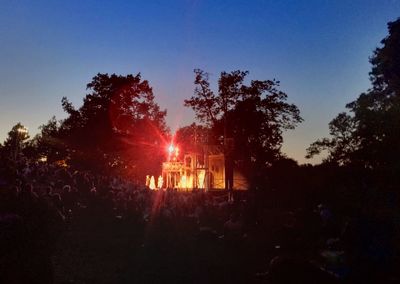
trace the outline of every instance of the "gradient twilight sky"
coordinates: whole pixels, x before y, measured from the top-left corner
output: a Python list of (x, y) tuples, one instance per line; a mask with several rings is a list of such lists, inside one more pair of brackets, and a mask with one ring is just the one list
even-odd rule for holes
[(65, 117), (61, 107), (61, 97), (66, 96), (79, 108), (86, 93), (86, 85), (96, 73), (134, 74), (141, 72), (143, 78), (150, 82), (159, 105), (168, 110), (167, 122), (172, 130), (191, 123), (195, 115), (190, 109), (183, 107), (183, 100), (193, 95), (193, 68), (200, 68), (210, 73), (214, 90), (220, 71), (250, 70), (249, 79), (277, 79), (281, 81), (281, 89), (287, 93), (290, 101), (298, 106), (305, 121), (296, 130), (285, 133), (283, 152), (302, 163), (310, 161), (304, 159), (306, 149), (311, 142), (328, 134), (328, 122), (345, 108), (345, 104), (353, 100), (370, 86), (368, 76), (370, 69), (368, 58), (387, 34), (387, 22), (400, 17), (400, 1), (313, 0), (309, 1), (206, 1), (202, 0), (184, 1), (83, 1), (44, 1), (0, 0), (0, 141), (4, 141), (8, 131), (19, 121), (29, 128), (32, 137), (37, 131), (38, 126), (45, 123), (53, 115), (60, 119)]

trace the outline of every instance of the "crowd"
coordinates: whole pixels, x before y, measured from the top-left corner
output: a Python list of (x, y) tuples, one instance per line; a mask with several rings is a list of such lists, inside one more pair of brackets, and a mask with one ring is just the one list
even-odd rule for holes
[[(364, 234), (376, 233), (361, 220), (340, 219), (324, 203), (310, 210), (303, 208), (289, 211), (275, 210), (262, 210), (258, 205), (256, 192), (237, 194), (233, 200), (228, 200), (226, 194), (197, 191), (187, 192), (179, 192), (174, 189), (160, 190), (151, 190), (133, 181), (119, 177), (108, 176), (79, 171), (74, 171), (61, 166), (42, 164), (28, 164), (18, 173), (18, 177), (13, 184), (2, 182), (0, 193), (0, 239), (1, 258), (0, 272), (2, 283), (53, 283), (53, 275), (51, 259), (58, 239), (74, 223), (89, 218), (87, 224), (94, 227), (104, 222), (128, 222), (144, 232), (144, 245), (155, 245), (162, 231), (163, 243), (167, 242), (173, 245), (176, 238), (181, 234), (191, 234), (199, 241), (210, 241), (220, 242), (235, 251), (245, 244), (254, 248), (255, 253), (262, 253), (269, 250), (259, 248), (266, 247), (271, 248), (270, 253), (275, 256), (262, 272), (254, 273), (256, 277), (276, 283), (291, 283), (292, 277), (303, 279), (319, 279), (325, 283), (331, 283), (351, 277), (356, 278), (353, 273), (366, 273), (357, 270), (379, 266), (380, 271), (386, 271), (392, 262), (389, 240), (382, 242), (381, 236), (376, 236), (378, 244), (372, 243)], [(363, 265), (353, 264), (373, 257)], [(295, 274), (286, 274), (289, 269)]]
[[(195, 223), (202, 235), (210, 234), (215, 235), (226, 232), (226, 238), (241, 237), (241, 233), (231, 233), (242, 229), (242, 220), (237, 220), (238, 213), (231, 215), (233, 205), (226, 202), (223, 196), (213, 196), (200, 191), (180, 193), (173, 189), (155, 191), (127, 179), (96, 174), (80, 171), (73, 171), (67, 168), (43, 163), (27, 164), (19, 172), (14, 182), (10, 184), (1, 180), (0, 202), (1, 266), (0, 276), (8, 283), (52, 283), (52, 273), (51, 258), (58, 238), (73, 223), (89, 218), (88, 225), (95, 226), (103, 222), (115, 220), (124, 220), (140, 228), (147, 223), (150, 231), (157, 230), (170, 231), (172, 235), (179, 232), (181, 224)], [(216, 227), (225, 228), (220, 232), (215, 231)], [(224, 227), (223, 220), (228, 220)]]

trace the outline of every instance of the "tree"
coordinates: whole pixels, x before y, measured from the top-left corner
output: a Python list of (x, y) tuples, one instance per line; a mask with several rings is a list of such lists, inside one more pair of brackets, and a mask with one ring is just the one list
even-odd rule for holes
[(209, 128), (202, 125), (198, 125), (193, 122), (191, 125), (179, 128), (176, 132), (174, 137), (175, 141), (173, 142), (180, 146), (181, 151), (185, 153), (188, 152), (200, 152), (204, 149), (201, 149), (201, 145), (212, 143), (212, 138), (210, 135), (211, 130)]
[[(229, 162), (230, 158), (240, 164), (247, 174), (261, 172), (267, 166), (280, 156), (280, 148), (283, 140), (282, 135), (283, 130), (292, 129), (302, 121), (299, 110), (295, 105), (287, 103), (287, 95), (278, 89), (280, 81), (272, 80), (252, 80), (248, 86), (244, 82), (249, 71), (221, 72), (218, 84), (218, 93), (214, 93), (210, 88), (208, 74), (201, 70), (195, 69), (195, 82), (196, 87), (193, 96), (185, 102), (185, 106), (190, 107), (195, 111), (198, 120), (211, 128), (216, 141), (225, 146), (225, 160)], [(237, 150), (230, 153), (228, 145), (232, 139)], [(227, 170), (227, 164), (224, 169)]]
[[(84, 99), (83, 105), (77, 110), (66, 98), (61, 99), (64, 111), (70, 115), (62, 122), (56, 137), (62, 140), (67, 145), (69, 158), (74, 166), (95, 169), (106, 172), (129, 172), (133, 176), (140, 178), (147, 173), (157, 172), (160, 164), (163, 138), (168, 131), (165, 122), (166, 111), (161, 111), (159, 106), (155, 103), (153, 92), (147, 81), (141, 79), (141, 74), (123, 76), (112, 74), (97, 74), (87, 86), (87, 89), (91, 91)], [(52, 132), (52, 125), (48, 125), (47, 129)]]
[(16, 123), (8, 133), (6, 140), (4, 141), (4, 145), (0, 147), (0, 169), (5, 172), (5, 176), (10, 179), (11, 182), (16, 182), (11, 180), (17, 177), (17, 170), (19, 170), (24, 163), (24, 151), (28, 144), (29, 134), (27, 128), (20, 123)]
[(352, 116), (344, 112), (342, 112), (334, 119), (329, 123), (329, 132), (332, 138), (326, 138), (320, 139), (312, 143), (307, 150), (306, 158), (310, 158), (321, 153), (324, 149), (328, 151), (328, 157), (323, 161), (336, 163), (342, 165), (350, 162), (351, 154), (355, 152), (358, 147), (357, 141), (353, 138), (353, 134), (356, 128), (355, 122)]
[(372, 69), (370, 73), (370, 78), (373, 86), (373, 90), (386, 93), (392, 96), (400, 96), (400, 55), (398, 51), (400, 44), (400, 17), (396, 21), (388, 23), (388, 27), (389, 35), (381, 41), (382, 47), (376, 49), (370, 61), (372, 65)]
[(308, 158), (318, 154), (324, 149), (328, 149), (329, 153), (327, 161), (334, 161), (344, 164), (351, 164), (381, 172), (391, 172), (394, 176), (400, 169), (400, 125), (399, 121), (400, 115), (400, 53), (400, 18), (395, 21), (388, 23), (389, 35), (381, 41), (382, 47), (377, 48), (370, 59), (371, 66), (370, 79), (372, 86), (366, 93), (362, 93), (356, 100), (346, 105), (349, 113), (341, 113), (330, 123), (331, 137), (316, 141), (308, 149)]
[(47, 123), (40, 126), (40, 133), (35, 136), (30, 142), (31, 150), (30, 156), (32, 156), (36, 159), (45, 158), (47, 162), (51, 163), (57, 161), (63, 160), (67, 158), (68, 154), (68, 148), (66, 144), (60, 139), (60, 130), (62, 121), (58, 121), (54, 115)]
[(3, 157), (5, 157), (9, 159), (10, 160), (17, 161), (22, 156), (24, 148), (25, 148), (27, 144), (27, 140), (29, 139), (29, 134), (27, 129), (28, 128), (24, 127), (20, 122), (13, 126), (6, 139), (2, 148), (3, 153)]

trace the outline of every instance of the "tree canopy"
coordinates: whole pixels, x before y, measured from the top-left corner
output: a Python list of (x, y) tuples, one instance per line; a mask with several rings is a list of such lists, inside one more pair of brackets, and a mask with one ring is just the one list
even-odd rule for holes
[(328, 148), (329, 154), (325, 161), (335, 162), (341, 164), (349, 164), (358, 165), (365, 168), (393, 171), (400, 168), (400, 125), (399, 121), (400, 115), (400, 52), (400, 18), (387, 24), (389, 33), (381, 42), (382, 46), (377, 48), (370, 59), (371, 66), (370, 79), (372, 86), (367, 92), (363, 93), (354, 101), (346, 105), (348, 112), (339, 114), (329, 125), (331, 137), (321, 139), (315, 142), (307, 149), (309, 158), (319, 153)]
[(195, 88), (194, 95), (189, 99), (185, 100), (185, 106), (190, 107), (194, 110), (198, 120), (209, 128), (215, 141), (223, 144), (224, 139), (233, 139), (235, 147), (234, 158), (237, 162), (243, 164), (246, 171), (262, 170), (267, 165), (281, 156), (280, 149), (283, 141), (282, 134), (284, 130), (293, 128), (302, 121), (299, 109), (293, 104), (287, 103), (287, 94), (279, 90), (279, 81), (273, 80), (253, 80), (248, 84), (244, 83), (249, 72), (237, 70), (229, 73), (221, 72), (218, 84), (218, 92), (216, 93), (211, 90), (209, 82), (209, 74), (199, 69), (195, 69)]
[(0, 144), (0, 172), (4, 171), (7, 173), (5, 176), (12, 179), (16, 177), (16, 174), (20, 167), (20, 163), (24, 157), (24, 153), (29, 147), (29, 134), (27, 128), (18, 122), (8, 133), (3, 145)]
[(17, 124), (13, 126), (11, 130), (8, 132), (8, 136), (4, 142), (4, 144), (1, 148), (3, 153), (3, 157), (10, 160), (15, 160), (19, 157), (18, 156), (22, 155), (23, 151), (27, 145), (28, 140), (30, 136), (29, 135), (27, 128), (24, 126), (19, 122)]
[(77, 110), (65, 96), (62, 100), (62, 106), (68, 117), (58, 126), (56, 120), (51, 120), (47, 125), (43, 126), (40, 140), (41, 144), (60, 141), (67, 150), (66, 157), (74, 166), (95, 169), (102, 171), (127, 171), (135, 176), (139, 176), (156, 171), (160, 164), (161, 156), (161, 144), (168, 130), (165, 123), (166, 110), (161, 110), (155, 101), (152, 89), (147, 81), (142, 79), (140, 74), (123, 76), (114, 74), (97, 74), (87, 86), (90, 91), (86, 96), (81, 107)]
[(175, 141), (174, 142), (181, 148), (182, 152), (186, 152), (201, 151), (201, 145), (212, 143), (212, 138), (209, 128), (202, 125), (198, 125), (195, 123), (190, 124), (192, 125), (182, 127), (177, 130), (174, 137)]

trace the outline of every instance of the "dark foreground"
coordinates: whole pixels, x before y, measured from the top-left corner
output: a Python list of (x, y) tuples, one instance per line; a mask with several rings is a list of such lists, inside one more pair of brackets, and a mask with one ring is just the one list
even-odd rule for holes
[(71, 228), (59, 241), (56, 252), (53, 258), (55, 283), (202, 283), (232, 282), (236, 283), (253, 282), (258, 280), (256, 273), (264, 271), (272, 252), (262, 253), (247, 242), (233, 244), (227, 243), (215, 236), (210, 232), (204, 232), (203, 236), (193, 226), (181, 226), (181, 231), (174, 231), (174, 228), (164, 228), (156, 230), (149, 225), (135, 226), (129, 222), (116, 219), (115, 222), (103, 222), (97, 226), (93, 226), (84, 222), (73, 224)]
[[(210, 227), (201, 227), (194, 215), (181, 219), (176, 224), (164, 216), (159, 215), (157, 220), (140, 221), (119, 216), (101, 219), (94, 218), (84, 209), (76, 220), (71, 222), (58, 241), (52, 260), (55, 283), (378, 283), (382, 280), (386, 283), (396, 283), (397, 279), (393, 274), (381, 275), (381, 267), (372, 267), (366, 262), (349, 268), (343, 257), (335, 257), (335, 252), (341, 253), (339, 249), (323, 249), (324, 244), (318, 244), (318, 239), (303, 235), (292, 226), (282, 226), (282, 220), (290, 221), (287, 215), (292, 213), (275, 210), (266, 210), (264, 223), (255, 228), (249, 228), (245, 234), (237, 238), (232, 236), (228, 238), (226, 225), (214, 223), (214, 228), (221, 228), (221, 232)], [(331, 252), (330, 261), (320, 255)], [(385, 272), (391, 273), (387, 266)]]
[(399, 220), (397, 206), (362, 206), (353, 214), (346, 214), (327, 205), (315, 203), (284, 207), (270, 198), (264, 198), (257, 191), (236, 192), (233, 199), (226, 197), (228, 193), (163, 191), (153, 191), (120, 179), (77, 172), (71, 173), (64, 169), (40, 168), (24, 176), (24, 180), (15, 185), (3, 185), (0, 191), (0, 283), (247, 283), (400, 283), (398, 273), (399, 261)]

